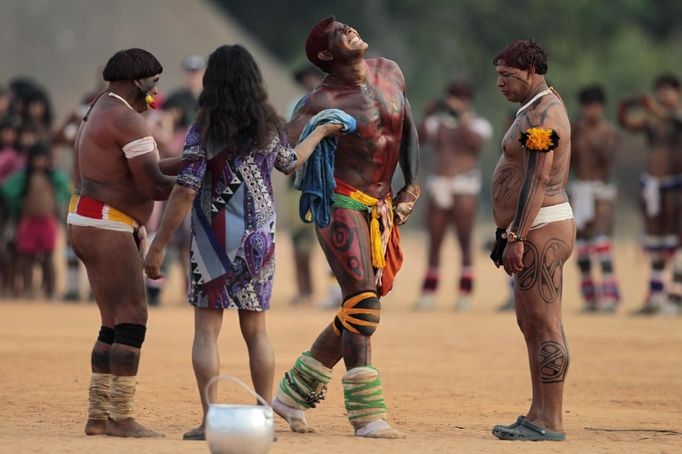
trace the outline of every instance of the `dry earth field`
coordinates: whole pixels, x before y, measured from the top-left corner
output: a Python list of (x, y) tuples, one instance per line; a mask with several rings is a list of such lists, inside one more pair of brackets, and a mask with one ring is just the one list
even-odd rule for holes
[[(506, 453), (510, 452), (539, 453), (682, 453), (682, 318), (636, 318), (626, 314), (639, 305), (645, 293), (647, 270), (645, 257), (634, 245), (618, 244), (616, 266), (626, 298), (615, 316), (588, 316), (579, 313), (577, 274), (573, 260), (566, 265), (563, 315), (572, 359), (565, 390), (564, 424), (569, 439), (562, 443), (500, 442), (489, 433), (495, 423), (509, 423), (528, 408), (530, 392), (525, 346), (512, 314), (494, 312), (507, 293), (505, 274), (492, 266), (481, 249), (475, 266), (477, 279), (472, 309), (465, 313), (452, 312), (456, 272), (444, 279), (435, 312), (411, 312), (425, 267), (425, 236), (416, 233), (403, 236), (407, 259), (394, 291), (385, 299), (381, 326), (373, 338), (374, 365), (382, 372), (390, 420), (408, 436), (400, 441), (355, 439), (344, 415), (341, 387), (342, 367), (337, 367), (326, 401), (308, 417), (319, 430), (316, 435), (291, 434), (279, 419), (276, 425), (278, 440), (273, 446), (272, 453)], [(138, 440), (85, 436), (82, 429), (86, 414), (90, 348), (100, 326), (95, 305), (6, 300), (0, 301), (0, 452), (16, 453), (119, 452), (180, 453), (209, 452), (205, 443), (181, 441), (181, 434), (198, 423), (200, 411), (190, 359), (193, 324), (191, 308), (184, 304), (178, 269), (174, 270), (161, 307), (150, 310), (149, 327), (139, 374), (136, 407), (140, 421), (165, 434), (164, 439)], [(278, 272), (268, 326), (276, 355), (277, 379), (331, 318), (333, 313), (310, 307), (291, 307), (288, 303), (294, 292), (288, 237), (278, 237)], [(232, 374), (249, 383), (246, 350), (239, 333), (235, 312), (226, 316), (220, 343), (223, 373)], [(323, 298), (327, 280), (322, 256), (315, 255), (317, 296)], [(228, 402), (251, 402), (240, 390), (224, 384), (219, 399)], [(445, 245), (443, 270), (456, 270), (457, 256), (452, 238)]]

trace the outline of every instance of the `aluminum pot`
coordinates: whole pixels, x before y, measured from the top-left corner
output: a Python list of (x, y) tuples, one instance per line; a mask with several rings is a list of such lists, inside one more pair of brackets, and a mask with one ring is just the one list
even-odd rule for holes
[[(204, 391), (208, 408), (205, 424), (205, 437), (212, 454), (264, 454), (268, 452), (273, 442), (274, 434), (273, 410), (265, 400), (237, 378), (229, 375), (215, 376), (208, 382)], [(236, 405), (211, 403), (209, 396), (210, 386), (221, 380), (231, 381), (240, 385), (257, 399), (263, 405)]]

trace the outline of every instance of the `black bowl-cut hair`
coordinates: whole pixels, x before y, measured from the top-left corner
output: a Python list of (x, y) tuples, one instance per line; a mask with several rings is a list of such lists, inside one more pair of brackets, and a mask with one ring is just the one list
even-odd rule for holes
[(145, 50), (137, 48), (132, 48), (119, 51), (110, 58), (103, 71), (103, 79), (108, 82), (144, 79), (162, 73), (163, 67), (153, 54)]

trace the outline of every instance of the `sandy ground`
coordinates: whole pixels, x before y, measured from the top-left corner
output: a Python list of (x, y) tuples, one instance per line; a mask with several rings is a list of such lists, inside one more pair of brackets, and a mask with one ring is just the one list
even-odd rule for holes
[[(311, 435), (292, 434), (279, 419), (276, 426), (278, 438), (271, 453), (363, 453), (576, 452), (665, 453), (682, 452), (682, 318), (634, 318), (626, 313), (638, 306), (645, 292), (646, 260), (634, 246), (618, 248), (617, 270), (626, 300), (616, 316), (590, 316), (579, 314), (575, 263), (569, 262), (565, 275), (565, 325), (571, 353), (571, 364), (565, 390), (564, 421), (569, 440), (563, 443), (500, 442), (489, 433), (495, 423), (510, 423), (529, 406), (530, 387), (525, 347), (513, 315), (493, 310), (506, 297), (506, 276), (491, 266), (482, 251), (476, 265), (477, 283), (472, 310), (464, 314), (451, 311), (457, 275), (445, 276), (435, 312), (414, 314), (410, 309), (417, 296), (425, 265), (424, 236), (414, 234), (405, 236), (407, 260), (392, 294), (385, 298), (381, 327), (373, 338), (374, 364), (382, 372), (390, 420), (408, 436), (398, 441), (355, 439), (345, 418), (340, 383), (342, 368), (337, 367), (326, 401), (308, 416), (320, 433)], [(150, 311), (148, 336), (143, 351), (136, 402), (140, 421), (165, 434), (165, 439), (135, 440), (85, 436), (82, 429), (86, 414), (90, 348), (100, 326), (95, 305), (3, 300), (0, 305), (0, 452), (144, 452), (177, 453), (209, 452), (205, 443), (181, 441), (181, 434), (199, 421), (200, 411), (190, 359), (193, 324), (191, 309), (183, 303), (178, 269), (174, 270), (161, 307)], [(289, 264), (290, 247), (285, 235), (278, 238), (278, 272), (269, 328), (277, 359), (277, 380), (329, 320), (333, 314), (313, 307), (289, 307), (294, 290), (293, 272)], [(239, 333), (235, 313), (227, 314), (220, 342), (223, 373), (235, 375), (250, 384), (246, 351)], [(317, 294), (322, 299), (328, 281), (322, 256), (315, 255)], [(219, 397), (224, 402), (251, 402), (242, 391), (224, 384)], [(444, 270), (456, 270), (457, 254), (450, 239), (444, 255)]]

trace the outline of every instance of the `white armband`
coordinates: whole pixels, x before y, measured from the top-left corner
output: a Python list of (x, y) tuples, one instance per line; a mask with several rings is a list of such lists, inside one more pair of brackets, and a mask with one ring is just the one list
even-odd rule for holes
[(152, 136), (149, 136), (133, 141), (129, 143), (122, 148), (125, 155), (127, 159), (131, 159), (151, 152), (155, 152), (157, 148), (156, 142)]

